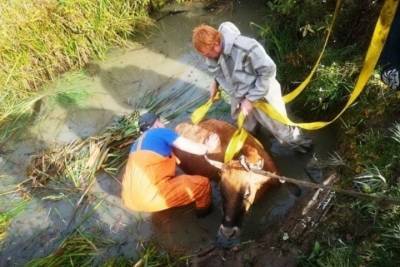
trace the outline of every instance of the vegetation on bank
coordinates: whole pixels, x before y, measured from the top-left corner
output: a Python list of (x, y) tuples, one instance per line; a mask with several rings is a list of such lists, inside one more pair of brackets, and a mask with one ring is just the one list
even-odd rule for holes
[[(400, 93), (392, 91), (380, 82), (378, 73), (372, 77), (357, 102), (347, 110), (338, 123), (338, 152), (345, 165), (338, 170), (341, 175), (340, 186), (367, 193), (400, 198), (400, 166), (399, 113), (398, 104)], [(301, 266), (398, 266), (400, 262), (400, 207), (393, 205), (383, 205), (364, 200), (337, 195), (332, 209), (324, 223), (319, 226), (314, 245), (309, 251), (303, 251), (304, 257), (301, 262)], [(311, 83), (292, 105), (292, 110), (302, 116), (305, 121), (328, 120), (340, 111), (354, 86), (381, 5), (378, 1), (354, 1), (344, 1), (331, 38), (321, 63)], [(335, 1), (307, 1), (276, 0), (268, 2), (272, 12), (265, 26), (260, 26), (261, 32), (271, 57), (277, 60), (279, 80), (287, 92), (305, 77), (317, 57), (334, 9)], [(288, 26), (282, 28), (282, 23)]]
[(151, 243), (141, 244), (139, 249), (141, 252), (137, 259), (132, 259), (124, 257), (108, 257), (102, 261), (101, 257), (108, 247), (115, 245), (112, 240), (101, 238), (101, 235), (95, 235), (85, 232), (77, 231), (66, 238), (58, 248), (51, 254), (45, 257), (34, 259), (26, 264), (27, 267), (67, 266), (90, 266), (113, 267), (119, 267), (142, 266), (148, 267), (165, 266), (183, 266), (187, 257), (174, 257), (163, 251)]
[[(0, 7), (0, 86), (0, 131), (2, 135), (0, 143), (8, 136), (17, 130), (19, 126), (12, 123), (28, 121), (32, 113), (34, 104), (51, 93), (44, 91), (42, 86), (47, 82), (56, 78), (63, 72), (83, 67), (90, 58), (102, 58), (110, 46), (125, 46), (128, 38), (132, 36), (135, 31), (152, 22), (147, 14), (155, 8), (159, 8), (167, 2), (166, 0), (69, 0), (58, 1), (54, 0), (37, 1), (33, 0), (21, 1), (10, 1), (0, 0)], [(51, 92), (55, 94), (61, 92)]]

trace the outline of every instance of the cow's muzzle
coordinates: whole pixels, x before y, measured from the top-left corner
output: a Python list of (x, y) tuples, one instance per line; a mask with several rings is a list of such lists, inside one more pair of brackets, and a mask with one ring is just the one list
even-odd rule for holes
[(226, 227), (221, 224), (217, 233), (216, 242), (216, 246), (218, 247), (227, 249), (235, 247), (239, 245), (240, 243), (240, 231), (239, 227), (236, 226), (232, 227)]

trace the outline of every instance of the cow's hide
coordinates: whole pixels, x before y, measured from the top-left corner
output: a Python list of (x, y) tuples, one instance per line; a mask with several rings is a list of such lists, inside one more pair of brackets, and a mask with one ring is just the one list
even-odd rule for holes
[[(220, 139), (220, 146), (214, 151), (208, 153), (208, 158), (218, 161), (223, 162), (226, 149), (233, 135), (237, 128), (226, 122), (213, 119), (208, 119), (210, 120), (203, 121), (196, 125), (189, 123), (181, 123), (176, 126), (176, 131), (181, 135), (193, 141), (204, 143), (207, 137), (212, 133), (216, 133)], [(180, 167), (185, 173), (201, 175), (219, 181), (220, 179), (221, 170), (218, 169), (210, 165), (203, 156), (198, 156), (176, 149), (175, 148), (174, 154), (181, 160)], [(264, 161), (263, 169), (271, 172), (278, 173), (277, 168), (271, 157), (258, 143), (252, 136), (249, 136), (246, 141), (242, 151), (251, 160), (255, 153), (257, 157), (261, 157)], [(261, 187), (257, 192), (257, 199), (270, 185), (278, 183), (275, 179), (268, 179), (263, 182)], [(242, 153), (238, 153), (239, 156)]]

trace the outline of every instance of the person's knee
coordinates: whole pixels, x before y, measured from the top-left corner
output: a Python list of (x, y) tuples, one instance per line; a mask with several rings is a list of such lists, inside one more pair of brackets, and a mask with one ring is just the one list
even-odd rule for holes
[(205, 177), (201, 176), (197, 176), (196, 179), (196, 187), (197, 185), (199, 190), (198, 190), (202, 198), (203, 197), (211, 198), (212, 189), (211, 187), (211, 183), (209, 179)]
[(195, 176), (196, 182), (197, 183), (207, 187), (211, 187), (211, 183), (209, 178), (202, 176)]
[(211, 197), (211, 183), (209, 179), (205, 177), (201, 177), (201, 185), (203, 188), (203, 192)]
[(211, 195), (211, 184), (210, 180), (206, 177), (197, 175), (192, 175), (194, 176), (186, 176), (184, 180), (183, 181), (183, 186), (192, 189), (189, 191), (191, 191), (200, 198), (204, 196), (203, 195), (207, 194)]

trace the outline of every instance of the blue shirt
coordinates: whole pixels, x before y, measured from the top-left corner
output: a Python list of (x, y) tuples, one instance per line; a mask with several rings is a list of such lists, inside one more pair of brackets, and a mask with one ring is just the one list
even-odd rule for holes
[[(152, 128), (142, 133), (145, 135), (142, 141), (140, 150), (147, 150), (155, 152), (163, 156), (170, 156), (172, 152), (172, 144), (179, 136), (175, 131), (168, 128)], [(137, 151), (137, 144), (141, 137), (132, 145), (130, 153)]]

